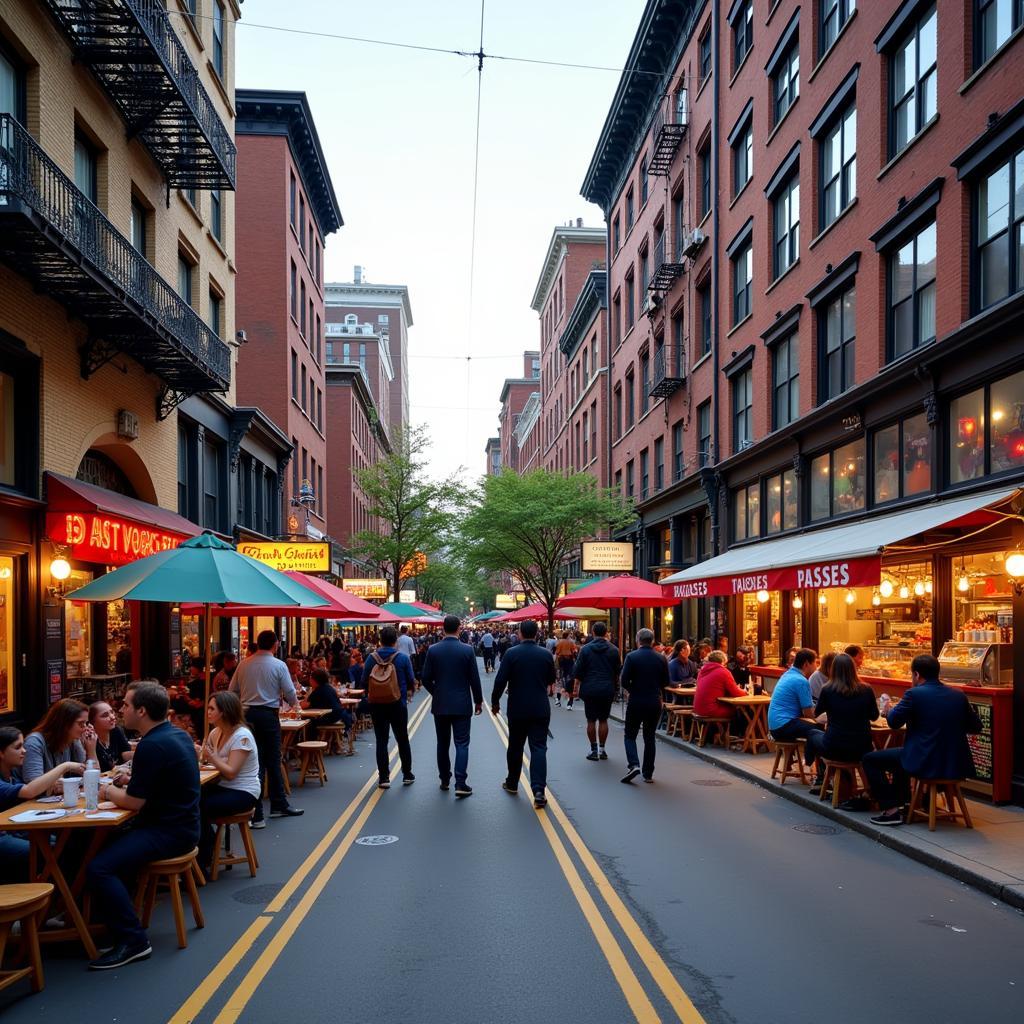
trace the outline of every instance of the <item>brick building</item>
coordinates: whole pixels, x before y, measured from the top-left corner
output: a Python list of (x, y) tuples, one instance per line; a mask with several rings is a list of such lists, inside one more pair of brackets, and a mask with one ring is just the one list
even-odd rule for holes
[(488, 439), (485, 447), (486, 475), (499, 475), (501, 471), (501, 449), (500, 438), (496, 436)]
[(519, 447), (516, 430), (521, 416), (531, 396), (535, 393), (539, 393), (541, 373), (539, 351), (525, 351), (523, 355), (523, 376), (518, 378), (506, 378), (499, 399), (501, 404), (499, 418), (500, 466), (516, 472), (520, 471)]
[[(285, 500), (294, 512), (289, 515), (288, 532), (308, 530), (314, 537), (327, 531), (325, 387), (323, 253), (326, 238), (342, 225), (341, 213), (306, 96), (301, 92), (239, 90), (236, 95), (239, 166), (237, 241), (238, 258), (237, 319), (248, 340), (238, 359), (238, 401), (261, 408), (291, 439), (294, 451), (289, 478), (284, 483)], [(301, 496), (309, 513), (308, 526), (298, 501)]]

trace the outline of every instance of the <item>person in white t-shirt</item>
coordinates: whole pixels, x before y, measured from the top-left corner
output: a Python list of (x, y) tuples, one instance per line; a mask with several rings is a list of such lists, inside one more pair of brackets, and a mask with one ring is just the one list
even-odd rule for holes
[(205, 874), (209, 872), (216, 838), (214, 819), (254, 810), (261, 795), (261, 780), (254, 736), (244, 722), (243, 708), (238, 695), (227, 690), (212, 694), (207, 709), (207, 718), (211, 728), (205, 744), (197, 749), (202, 763), (212, 765), (220, 774), (218, 781), (203, 786), (201, 793), (200, 818), (199, 863)]
[(416, 684), (418, 690), (420, 673), (419, 668), (420, 659), (417, 656), (416, 644), (413, 638), (410, 634), (408, 625), (400, 625), (400, 634), (396, 644), (396, 648), (399, 652), (408, 655), (413, 667)]

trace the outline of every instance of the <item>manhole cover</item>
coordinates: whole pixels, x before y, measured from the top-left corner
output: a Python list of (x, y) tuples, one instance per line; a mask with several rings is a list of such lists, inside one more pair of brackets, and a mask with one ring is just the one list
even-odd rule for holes
[(398, 841), (398, 837), (393, 835), (369, 835), (360, 837), (355, 841), (357, 845), (370, 846), (380, 846), (392, 844)]
[(838, 827), (830, 825), (820, 824), (806, 823), (792, 826), (794, 830), (807, 834), (818, 835), (832, 835), (839, 834), (842, 830)]
[(267, 883), (246, 887), (232, 894), (232, 899), (240, 903), (248, 905), (264, 905), (272, 901), (278, 894), (282, 887), (282, 883)]
[(692, 784), (700, 786), (713, 787), (718, 787), (732, 785), (731, 781), (723, 779), (698, 779), (696, 780), (690, 780)]

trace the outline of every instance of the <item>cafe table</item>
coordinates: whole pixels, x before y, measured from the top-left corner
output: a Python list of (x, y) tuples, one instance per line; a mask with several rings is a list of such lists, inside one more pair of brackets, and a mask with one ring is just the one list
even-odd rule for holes
[(739, 708), (746, 718), (746, 725), (742, 741), (742, 751), (756, 754), (762, 744), (770, 751), (771, 743), (767, 727), (767, 709), (771, 699), (769, 695), (747, 695), (738, 697), (719, 697), (719, 702)]
[(906, 729), (905, 725), (893, 730), (884, 718), (880, 718), (871, 724), (871, 734), (875, 749), (882, 750), (903, 745)]
[(330, 709), (312, 708), (302, 709), (299, 712), (302, 719), (315, 720), (322, 718), (330, 714)]
[(664, 687), (664, 692), (673, 695), (673, 700), (669, 703), (680, 703), (684, 702), (678, 698), (689, 699), (688, 703), (692, 704), (692, 700), (696, 691), (696, 686), (682, 686), (676, 685), (672, 686)]

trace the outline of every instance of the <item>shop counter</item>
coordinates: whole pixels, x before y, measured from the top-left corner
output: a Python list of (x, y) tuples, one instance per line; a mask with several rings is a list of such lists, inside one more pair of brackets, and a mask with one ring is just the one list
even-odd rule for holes
[[(965, 781), (964, 787), (987, 796), (997, 803), (1010, 801), (1013, 754), (1012, 710), (1013, 688), (1009, 686), (976, 686), (959, 683), (945, 683), (964, 692), (983, 724), (983, 732), (968, 737), (975, 765), (976, 777)], [(890, 695), (894, 706), (912, 685), (911, 681), (861, 675), (861, 680), (871, 686), (878, 698), (884, 693)], [(751, 674), (767, 679), (778, 679), (786, 670), (778, 666), (751, 666)]]

